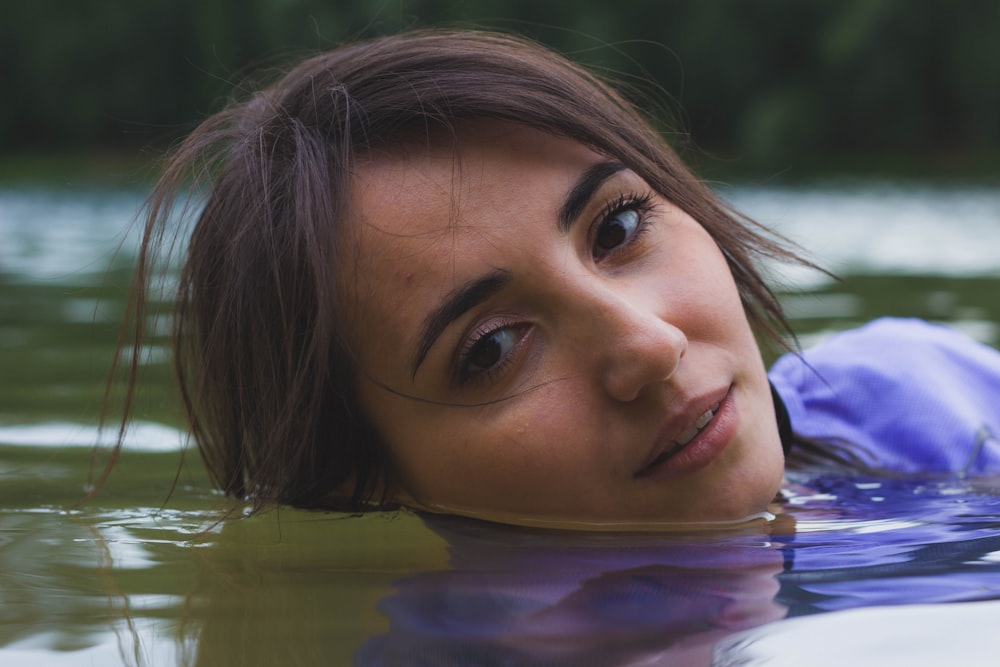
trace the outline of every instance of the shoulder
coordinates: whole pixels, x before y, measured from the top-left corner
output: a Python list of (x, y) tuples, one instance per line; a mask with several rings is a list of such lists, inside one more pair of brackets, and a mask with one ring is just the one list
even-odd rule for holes
[[(787, 406), (795, 433), (811, 438), (849, 442), (870, 467), (914, 472), (967, 471), (985, 466), (1000, 469), (1000, 446), (992, 434), (1000, 434), (1000, 353), (953, 329), (919, 320), (884, 318), (854, 330), (836, 334), (801, 354), (787, 354), (777, 361), (768, 375)], [(984, 449), (984, 439), (994, 444)]]

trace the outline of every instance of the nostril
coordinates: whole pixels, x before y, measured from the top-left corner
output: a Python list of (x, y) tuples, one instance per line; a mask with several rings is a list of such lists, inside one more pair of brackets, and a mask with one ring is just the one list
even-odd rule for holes
[(642, 327), (636, 327), (618, 337), (616, 344), (609, 347), (604, 376), (605, 390), (616, 400), (626, 402), (638, 399), (647, 387), (664, 383), (672, 377), (686, 353), (688, 342), (682, 330), (658, 319)]

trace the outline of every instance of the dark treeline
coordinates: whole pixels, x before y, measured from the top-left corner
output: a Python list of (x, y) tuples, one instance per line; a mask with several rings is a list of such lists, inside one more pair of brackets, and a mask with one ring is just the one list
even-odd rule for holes
[(42, 0), (38, 2), (5, 2), (0, 12), (0, 149), (9, 152), (123, 151), (163, 146), (221, 104), (248, 75), (345, 40), (431, 25), (495, 27), (532, 36), (654, 95), (663, 108), (660, 118), (668, 129), (688, 133), (699, 150), (752, 167), (775, 168), (798, 161), (813, 164), (853, 154), (934, 160), (941, 164), (956, 164), (1000, 153), (1000, 2), (993, 0), (662, 0), (656, 3), (596, 0), (150, 0)]

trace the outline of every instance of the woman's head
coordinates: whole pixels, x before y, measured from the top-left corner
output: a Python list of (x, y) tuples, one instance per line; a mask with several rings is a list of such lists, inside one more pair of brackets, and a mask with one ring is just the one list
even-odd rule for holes
[(524, 521), (540, 519), (604, 522), (735, 519), (767, 506), (781, 480), (782, 459), (764, 366), (725, 258), (704, 228), (617, 159), (600, 154), (572, 140), (516, 125), (478, 122), (456, 128), (456, 141), (398, 148), (390, 155), (356, 162), (352, 184), (353, 258), (342, 265), (349, 341), (359, 363), (357, 386), (360, 404), (392, 458), (396, 491), (407, 504), (439, 511)]
[[(565, 520), (729, 519), (762, 509), (780, 481), (780, 455), (766, 380), (753, 336), (782, 326), (781, 310), (753, 267), (757, 255), (787, 255), (726, 209), (619, 95), (580, 68), (545, 49), (519, 39), (486, 33), (421, 32), (350, 45), (307, 60), (263, 91), (207, 120), (179, 148), (153, 197), (140, 279), (175, 192), (194, 171), (208, 182), (209, 196), (194, 229), (181, 279), (177, 323), (178, 369), (196, 440), (215, 479), (228, 493), (304, 506), (353, 506), (387, 501), (515, 520), (550, 516)], [(661, 457), (703, 417), (713, 419), (684, 451), (662, 464)]]

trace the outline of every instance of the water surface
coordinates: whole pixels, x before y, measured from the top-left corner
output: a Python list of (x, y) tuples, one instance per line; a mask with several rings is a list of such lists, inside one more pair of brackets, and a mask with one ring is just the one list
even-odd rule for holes
[[(534, 531), (400, 512), (355, 517), (284, 509), (243, 520), (219, 522), (220, 512), (235, 509), (211, 489), (195, 453), (187, 453), (162, 335), (147, 350), (137, 422), (126, 438), (126, 449), (101, 495), (76, 507), (103, 465), (96, 419), (134, 251), (134, 236), (121, 237), (142, 196), (133, 191), (38, 188), (0, 191), (0, 634), (0, 662), (5, 665), (262, 665), (285, 664), (431, 665), (808, 664), (939, 664), (943, 645), (955, 665), (987, 664), (1000, 646), (982, 622), (1000, 612), (1000, 484), (997, 479), (880, 479), (820, 474), (793, 475), (778, 518), (732, 531), (670, 535), (609, 535)], [(799, 271), (775, 271), (803, 344), (883, 314), (923, 317), (952, 324), (990, 345), (1000, 344), (1000, 189), (881, 186), (806, 189), (748, 188), (725, 190), (724, 196), (811, 250), (814, 258), (843, 276), (843, 282)]]

